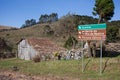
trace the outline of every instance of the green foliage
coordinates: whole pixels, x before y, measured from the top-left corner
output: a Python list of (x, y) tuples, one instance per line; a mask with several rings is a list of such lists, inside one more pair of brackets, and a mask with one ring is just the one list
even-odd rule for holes
[(116, 20), (118, 21), (112, 21), (108, 23), (108, 26), (114, 26), (120, 28), (120, 20)]
[(59, 32), (65, 31), (66, 33), (67, 31), (69, 35), (69, 32), (77, 32), (77, 29), (78, 25), (89, 24), (97, 23), (97, 19), (90, 16), (82, 15), (71, 14), (67, 14), (67, 15), (62, 17), (62, 18), (59, 19), (60, 25), (60, 27)]
[(76, 29), (78, 26), (78, 25), (91, 24), (93, 24), (97, 22), (97, 19), (94, 18), (90, 16), (84, 16), (78, 15), (74, 15), (74, 22), (76, 25)]
[(12, 71), (18, 71), (19, 70), (17, 66), (13, 66), (11, 67)]
[(46, 15), (41, 15), (39, 19), (39, 23), (54, 22), (58, 20), (58, 14), (57, 13), (53, 13), (49, 15), (45, 14)]
[(10, 44), (9, 45), (9, 41), (8, 43), (4, 38), (0, 38), (0, 51), (1, 53), (6, 52), (11, 52), (12, 50), (12, 48)]
[(78, 42), (75, 37), (70, 35), (64, 45), (65, 48), (68, 48), (75, 47)]
[(115, 27), (111, 27), (113, 26), (107, 28), (107, 42), (115, 42), (118, 38), (117, 34), (118, 35), (119, 28)]
[(95, 7), (92, 9), (94, 10), (93, 15), (99, 15), (99, 22), (98, 22), (99, 24), (101, 20), (108, 21), (106, 20), (111, 20), (112, 16), (113, 18), (114, 12), (114, 5), (113, 0), (96, 0), (95, 3)]
[(12, 53), (13, 48), (10, 42), (9, 42), (3, 38), (0, 38), (0, 58), (6, 58), (15, 57), (15, 53)]
[(58, 57), (59, 53), (57, 52), (55, 52), (53, 53), (54, 57)]
[[(107, 23), (108, 27), (107, 28), (107, 42), (119, 42), (120, 40), (120, 30), (119, 32), (120, 26), (120, 20), (116, 21), (112, 21)], [(115, 28), (115, 29), (114, 30), (114, 28)], [(112, 39), (112, 37), (113, 37), (113, 38)]]
[(24, 24), (20, 27), (23, 28), (29, 27), (36, 24), (36, 20), (34, 19), (29, 19), (31, 20), (27, 20), (26, 19), (25, 24)]

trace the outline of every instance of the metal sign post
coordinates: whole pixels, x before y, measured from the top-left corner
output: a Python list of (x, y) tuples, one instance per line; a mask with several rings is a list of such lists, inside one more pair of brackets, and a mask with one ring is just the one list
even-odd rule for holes
[(101, 38), (100, 45), (101, 43), (100, 52), (100, 76), (102, 73), (102, 36)]
[(82, 42), (82, 72), (84, 72), (84, 59), (83, 48), (83, 40)]

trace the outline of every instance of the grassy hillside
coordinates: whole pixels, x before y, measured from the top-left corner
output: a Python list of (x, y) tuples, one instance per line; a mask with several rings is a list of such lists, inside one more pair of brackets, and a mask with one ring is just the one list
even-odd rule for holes
[(45, 75), (43, 76), (51, 75), (63, 77), (68, 77), (73, 78), (73, 80), (77, 78), (79, 79), (77, 80), (114, 80), (112, 79), (117, 80), (119, 80), (120, 78), (120, 66), (119, 68), (120, 64), (120, 56), (113, 58), (103, 58), (102, 63), (102, 75), (100, 75), (99, 64), (99, 58), (88, 58), (84, 60), (84, 64), (85, 68), (84, 67), (84, 71), (82, 74), (82, 67), (81, 69), (82, 64), (81, 60), (69, 60), (53, 61), (43, 61), (39, 63), (35, 63), (31, 61), (26, 61), (18, 59), (12, 58), (14, 59), (10, 59), (0, 60), (0, 69), (5, 70), (11, 71), (13, 70), (13, 66), (17, 66), (18, 70), (18, 72), (31, 75)]
[[(12, 44), (13, 44), (15, 50), (17, 48), (16, 45), (16, 44), (21, 38), (34, 37), (45, 37), (50, 38), (50, 39), (58, 42), (59, 45), (59, 41), (62, 46), (63, 45), (63, 41), (65, 41), (61, 38), (64, 36), (66, 36), (67, 38), (68, 34), (66, 30), (68, 29), (64, 28), (69, 26), (63, 26), (63, 22), (62, 24), (61, 21), (56, 21), (58, 22), (50, 23), (52, 24), (48, 23), (39, 24), (29, 27), (16, 30), (12, 30), (1, 32), (0, 33), (0, 37), (1, 37), (8, 41)], [(44, 28), (46, 25), (50, 26), (51, 30), (55, 32), (54, 33), (53, 35), (45, 34), (44, 29)], [(62, 44), (61, 43), (62, 41)]]
[[(70, 34), (76, 38), (77, 40), (78, 35), (77, 26), (81, 24), (90, 24), (97, 23), (97, 19), (87, 16), (71, 15), (67, 16), (69, 15), (67, 15), (63, 17), (57, 21), (52, 23), (48, 23), (36, 24), (36, 25), (25, 28), (19, 29), (18, 30), (16, 29), (11, 30), (2, 32), (0, 32), (0, 37), (4, 38), (7, 41), (11, 43), (15, 51), (16, 50), (17, 50), (16, 44), (21, 38), (34, 37), (46, 37), (54, 41), (61, 46), (63, 46), (63, 45), (68, 38), (69, 34)], [(51, 27), (47, 29), (51, 32), (49, 33), (44, 32), (46, 31), (46, 28), (44, 27), (48, 26)], [(110, 24), (110, 25), (114, 26), (111, 24)], [(119, 23), (118, 21), (117, 23)]]
[(0, 25), (0, 30), (3, 29), (11, 29), (13, 27), (7, 26)]
[[(46, 25), (54, 25), (52, 24), (44, 23), (46, 24), (38, 24), (31, 27), (20, 29), (16, 30), (12, 30), (8, 31), (0, 32), (0, 37), (1, 37), (13, 44), (15, 46), (18, 41), (22, 38), (33, 37), (47, 37), (51, 39), (52, 39), (52, 37), (58, 38), (53, 35), (49, 35), (51, 36), (45, 34), (43, 30), (44, 26)], [(51, 27), (53, 28), (55, 26)], [(60, 37), (59, 38), (60, 40)]]

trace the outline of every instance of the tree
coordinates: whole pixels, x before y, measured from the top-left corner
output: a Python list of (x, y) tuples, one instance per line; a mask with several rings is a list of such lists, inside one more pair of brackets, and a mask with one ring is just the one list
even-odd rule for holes
[(30, 22), (30, 26), (35, 25), (36, 24), (36, 20), (35, 19), (31, 19)]
[[(93, 15), (96, 15), (94, 16), (98, 15), (99, 17), (98, 24), (102, 21), (107, 22), (109, 19), (110, 21), (114, 14), (114, 5), (113, 0), (96, 0), (95, 3), (95, 7), (93, 9)], [(93, 47), (90, 47), (90, 44), (88, 48), (89, 50), (91, 48), (92, 52), (92, 54), (95, 54), (96, 48), (95, 46)], [(87, 51), (91, 52), (90, 50)], [(94, 57), (95, 57), (95, 56), (94, 55)]]
[(13, 47), (9, 41), (5, 40), (5, 38), (1, 38), (0, 36), (0, 58), (13, 57), (14, 55), (12, 53)]
[(25, 23), (26, 27), (30, 26), (30, 20), (26, 20)]
[(35, 19), (30, 19), (29, 21), (29, 19), (24, 22), (26, 23), (22, 25), (21, 28), (29, 27), (33, 25), (37, 24)]
[(39, 19), (39, 23), (54, 22), (58, 20), (58, 14), (57, 13), (53, 13), (49, 15), (45, 14), (46, 15), (41, 15)]
[(95, 3), (95, 7), (92, 9), (94, 10), (93, 15), (99, 15), (99, 19), (98, 22), (99, 24), (102, 20), (106, 22), (109, 20), (111, 20), (112, 16), (113, 18), (114, 12), (114, 5), (113, 0), (96, 0)]
[(41, 23), (43, 23), (47, 22), (49, 15), (45, 14), (46, 15), (41, 15), (39, 19), (40, 24)]
[(73, 50), (78, 42), (74, 36), (69, 35), (69, 36), (64, 45), (65, 48), (71, 48), (72, 46)]
[(58, 20), (58, 14), (57, 13), (53, 13), (49, 15), (49, 22), (54, 22)]

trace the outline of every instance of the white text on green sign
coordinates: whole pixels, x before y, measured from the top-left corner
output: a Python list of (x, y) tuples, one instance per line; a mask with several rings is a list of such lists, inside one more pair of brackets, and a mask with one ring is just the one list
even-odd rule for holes
[(84, 25), (80, 25), (78, 26), (78, 30), (97, 30), (102, 29), (106, 29), (106, 24), (105, 23), (103, 24), (94, 24)]

